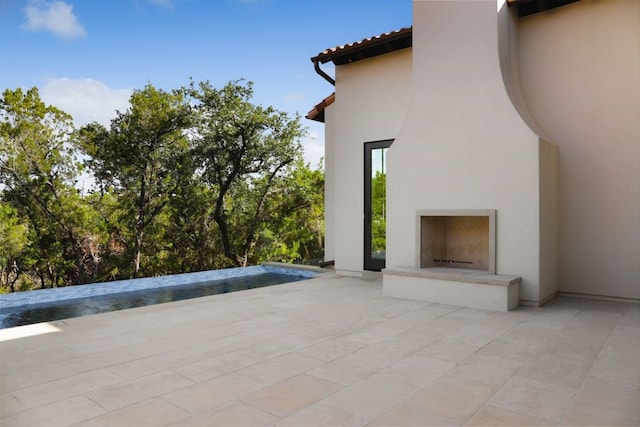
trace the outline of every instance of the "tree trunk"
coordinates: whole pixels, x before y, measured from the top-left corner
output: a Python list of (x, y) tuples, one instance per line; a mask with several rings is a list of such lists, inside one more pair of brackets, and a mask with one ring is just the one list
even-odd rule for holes
[(140, 262), (145, 222), (145, 210), (144, 212), (146, 201), (146, 177), (144, 174), (141, 178), (141, 185), (137, 208), (138, 210), (138, 216), (136, 224), (136, 238), (134, 252), (134, 267), (133, 278), (138, 277), (140, 269)]
[(133, 277), (138, 277), (140, 269), (141, 250), (142, 246), (143, 238), (143, 231), (140, 226), (137, 231), (135, 247), (134, 252), (134, 268)]

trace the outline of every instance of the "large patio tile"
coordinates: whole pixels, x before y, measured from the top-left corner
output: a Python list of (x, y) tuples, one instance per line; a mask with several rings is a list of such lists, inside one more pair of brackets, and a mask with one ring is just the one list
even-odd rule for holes
[(405, 383), (420, 387), (429, 383), (439, 376), (453, 368), (455, 363), (433, 358), (416, 353), (411, 354), (379, 371), (378, 374), (391, 380)]
[(459, 339), (452, 339), (447, 337), (433, 343), (420, 350), (419, 353), (426, 356), (451, 362), (458, 363), (463, 361), (468, 358), (482, 348), (485, 345)]
[(631, 385), (640, 386), (640, 351), (617, 349), (605, 346), (594, 363), (593, 367), (590, 373), (591, 376), (623, 383)]
[(125, 379), (133, 379), (145, 376), (168, 369), (193, 362), (195, 358), (187, 356), (180, 352), (175, 350), (169, 352), (140, 358), (111, 366), (107, 369)]
[(591, 364), (596, 358), (602, 348), (602, 343), (579, 340), (580, 339), (564, 338), (555, 338), (548, 342), (541, 351), (548, 356), (560, 358), (585, 364)]
[(138, 357), (123, 349), (118, 349), (110, 350), (81, 357), (75, 357), (64, 360), (49, 363), (48, 360), (36, 365), (27, 368), (6, 373), (0, 377), (0, 389), (4, 392), (8, 392), (17, 390), (80, 374), (86, 372), (106, 368), (112, 365), (136, 359)]
[(277, 417), (241, 402), (233, 401), (221, 407), (209, 410), (179, 421), (171, 425), (177, 427), (192, 427), (215, 426), (233, 427), (237, 426), (256, 427), (266, 426), (270, 425), (276, 421)]
[(372, 364), (370, 358), (365, 354), (360, 351), (358, 351), (336, 359), (307, 371), (308, 374), (344, 385), (349, 385), (358, 381), (376, 372), (383, 367), (378, 364)]
[(448, 334), (452, 334), (469, 325), (473, 324), (477, 320), (464, 317), (456, 316), (456, 311), (460, 307), (456, 307), (452, 312), (446, 313), (439, 316), (428, 322), (430, 327), (437, 328), (444, 332)]
[(151, 375), (104, 388), (87, 393), (85, 395), (108, 410), (116, 410), (169, 392), (178, 389), (192, 385), (192, 381), (171, 371), (163, 371)]
[(611, 415), (631, 419), (640, 424), (640, 387), (629, 385), (592, 377), (587, 377), (582, 387), (577, 394), (574, 405), (583, 408), (590, 408)]
[(332, 427), (336, 426), (349, 427), (360, 427), (363, 425), (357, 417), (347, 412), (337, 409), (329, 407), (319, 403), (315, 403), (303, 409), (272, 424), (273, 427), (299, 427), (303, 426), (324, 427)]
[(569, 387), (575, 389), (579, 388), (587, 374), (592, 366), (576, 362), (551, 356), (542, 353), (525, 365), (517, 374), (520, 376), (544, 382)]
[(457, 421), (438, 415), (404, 403), (400, 403), (382, 415), (376, 418), (366, 426), (377, 427), (401, 427), (454, 426), (460, 425)]
[(75, 396), (70, 398), (58, 401), (26, 411), (19, 412), (6, 416), (0, 417), (0, 425), (10, 427), (21, 427), (48, 426), (46, 427), (68, 426), (105, 413), (105, 409), (101, 407), (91, 400), (84, 396)]
[(164, 394), (162, 398), (193, 414), (208, 410), (237, 399), (250, 393), (265, 387), (267, 385), (254, 379), (234, 373), (230, 373), (225, 375), (211, 380), (186, 387)]
[(463, 426), (527, 426), (536, 427), (549, 425), (547, 421), (536, 417), (515, 412), (510, 411), (487, 404), (478, 410)]
[(272, 339), (247, 347), (245, 350), (253, 353), (266, 360), (297, 351), (305, 348), (319, 341), (318, 338), (302, 335), (295, 332), (292, 332), (278, 338)]
[(369, 422), (393, 407), (416, 391), (417, 387), (402, 383), (391, 381), (384, 377), (380, 376), (373, 376), (345, 388), (320, 401), (324, 405), (352, 414), (364, 424)]
[[(289, 321), (285, 322), (287, 326), (283, 337), (293, 336), (300, 340), (300, 344), (310, 344), (328, 339), (340, 337), (353, 331), (344, 326), (333, 322), (315, 318), (309, 314), (302, 314), (303, 317), (295, 318)], [(330, 310), (330, 307), (324, 307), (322, 312)]]
[(560, 331), (555, 337), (556, 338), (569, 341), (572, 340), (578, 340), (585, 343), (589, 343), (595, 346), (600, 346), (602, 347), (612, 332), (612, 329), (608, 328), (600, 328), (592, 326), (579, 324), (577, 325), (570, 325)]
[(323, 379), (304, 374), (301, 374), (257, 391), (243, 397), (240, 400), (262, 410), (279, 417), (283, 417), (310, 405), (336, 391), (344, 387), (342, 385)]
[(167, 425), (189, 417), (189, 413), (161, 399), (155, 398), (121, 409), (104, 414), (75, 425), (73, 427), (128, 427), (132, 426), (141, 427), (146, 426), (151, 427)]
[(492, 341), (506, 332), (510, 328), (510, 324), (505, 321), (489, 318), (487, 317), (475, 323), (463, 327), (456, 332), (448, 336), (449, 339), (458, 340), (474, 343), (480, 345), (484, 345)]
[(424, 307), (410, 311), (382, 322), (378, 325), (387, 328), (402, 330), (406, 330), (414, 327), (423, 325), (430, 320), (441, 315), (441, 313), (437, 311), (431, 311)]
[[(178, 366), (172, 366), (170, 369), (174, 372), (194, 382), (200, 382), (209, 380), (223, 375), (233, 369), (229, 368), (225, 369), (224, 363), (221, 359), (226, 355), (199, 358), (197, 361)], [(249, 355), (248, 361), (239, 356), (234, 359), (234, 366), (238, 368), (251, 365), (260, 361), (260, 357)], [(231, 352), (236, 355), (239, 352)]]
[(10, 393), (2, 393), (0, 396), (0, 416), (3, 417), (23, 410), (27, 408), (17, 399)]
[(6, 342), (0, 344), (0, 374), (9, 374), (13, 372), (28, 369), (34, 366), (38, 366), (43, 363), (43, 356), (40, 349), (47, 347), (47, 357), (45, 363), (53, 363), (66, 360), (71, 359), (77, 356), (75, 352), (69, 348), (57, 345), (52, 345), (50, 341), (46, 340), (44, 345), (41, 346), (39, 351), (37, 350), (27, 352), (18, 347), (9, 346)]
[(545, 305), (541, 308), (532, 316), (520, 323), (523, 326), (529, 326), (560, 330), (566, 327), (573, 318), (579, 313), (579, 309), (570, 309)]
[(350, 334), (344, 336), (346, 339), (360, 343), (367, 344), (373, 344), (382, 341), (395, 335), (399, 333), (399, 329), (390, 328), (377, 325), (373, 325), (354, 332)]
[(558, 424), (561, 420), (566, 410), (576, 394), (576, 390), (562, 386), (538, 381), (518, 376), (515, 376), (490, 399), (489, 404), (504, 409), (521, 414), (539, 418), (543, 420), (548, 424)]
[(475, 413), (477, 409), (483, 405), (495, 392), (495, 388), (489, 385), (474, 383), (470, 383), (466, 381), (448, 377), (441, 377), (426, 385), (404, 402), (408, 405), (426, 411), (454, 420), (458, 423), (462, 423)]
[(616, 302), (605, 301), (591, 300), (587, 304), (583, 311), (586, 313), (596, 313), (600, 315), (607, 315), (616, 318), (620, 318), (623, 312), (621, 309), (621, 304)]
[(533, 325), (522, 323), (514, 326), (500, 336), (500, 338), (524, 345), (544, 345), (554, 337), (560, 333), (557, 329), (541, 326)]
[(328, 362), (361, 349), (367, 345), (365, 344), (349, 340), (342, 337), (332, 338), (316, 343), (298, 351), (301, 355), (314, 358)]
[(503, 359), (481, 356), (476, 354), (466, 360), (465, 362), (458, 364), (446, 372), (447, 377), (455, 378), (461, 381), (484, 384), (491, 386), (501, 386), (511, 379), (519, 370), (522, 366), (522, 364)]
[(629, 332), (625, 334), (617, 333), (616, 334), (612, 333), (604, 346), (604, 351), (609, 351), (615, 354), (633, 353), (640, 356), (640, 328), (636, 328), (637, 330), (633, 333)]
[(13, 392), (13, 395), (23, 404), (28, 408), (32, 408), (74, 396), (82, 394), (86, 392), (121, 383), (125, 380), (107, 370), (102, 369), (60, 379), (26, 388)]
[(543, 348), (541, 344), (521, 343), (523, 342), (514, 341), (500, 337), (485, 346), (477, 352), (478, 355), (502, 359), (524, 364), (533, 358)]
[(148, 340), (136, 334), (130, 333), (126, 333), (118, 335), (112, 336), (108, 339), (100, 338), (88, 340), (69, 345), (69, 348), (73, 351), (75, 355), (86, 355), (100, 352), (122, 347), (130, 346), (136, 344), (149, 344)]
[(571, 319), (566, 328), (581, 327), (586, 327), (597, 330), (602, 333), (606, 332), (610, 332), (614, 329), (616, 324), (622, 319), (623, 312), (620, 308), (620, 304), (616, 303), (613, 304), (618, 307), (612, 311), (592, 311), (587, 308), (581, 311)]
[[(195, 320), (194, 322), (180, 323), (169, 325), (167, 329), (158, 327), (139, 332), (138, 335), (153, 343), (162, 343), (171, 345), (175, 351), (176, 349), (194, 346), (204, 342), (228, 336), (233, 333), (228, 327), (222, 326), (210, 326), (205, 322), (200, 321), (200, 325)], [(167, 336), (175, 337), (169, 344), (166, 340)]]
[(214, 356), (247, 347), (265, 340), (254, 336), (249, 336), (241, 334), (235, 334), (209, 340), (192, 346), (186, 347), (182, 350), (185, 355), (192, 356), (199, 358), (205, 358)]
[(238, 373), (252, 378), (266, 384), (273, 384), (287, 378), (309, 370), (323, 363), (318, 359), (307, 357), (297, 353), (292, 353), (268, 360), (262, 363), (238, 370)]
[(374, 361), (379, 362), (379, 366), (383, 367), (408, 355), (417, 352), (425, 347), (425, 341), (429, 341), (432, 339), (417, 336), (412, 329), (404, 333), (400, 333), (394, 336), (362, 348), (359, 352), (365, 355)]
[(572, 405), (565, 415), (560, 425), (563, 426), (583, 426), (587, 427), (600, 426), (639, 426), (639, 421), (616, 415), (605, 413), (593, 408)]

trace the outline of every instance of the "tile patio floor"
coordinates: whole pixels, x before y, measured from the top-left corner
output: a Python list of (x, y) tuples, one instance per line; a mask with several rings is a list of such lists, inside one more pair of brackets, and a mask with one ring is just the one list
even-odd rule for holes
[(505, 425), (640, 425), (640, 305), (558, 298), (542, 308), (521, 308), (509, 313), (477, 310), (382, 297), (381, 282), (328, 275), (315, 280), (54, 322), (48, 328), (56, 332), (37, 334), (43, 325), (0, 330), (0, 424), (4, 426), (207, 426), (211, 425), (286, 426), (346, 425), (351, 426)]

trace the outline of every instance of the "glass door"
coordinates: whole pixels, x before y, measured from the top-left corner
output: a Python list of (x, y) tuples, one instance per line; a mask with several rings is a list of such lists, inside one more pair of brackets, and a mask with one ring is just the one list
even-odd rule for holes
[(365, 167), (364, 188), (364, 269), (368, 270), (379, 271), (385, 267), (386, 247), (386, 159), (387, 151), (393, 140), (365, 143), (364, 163)]

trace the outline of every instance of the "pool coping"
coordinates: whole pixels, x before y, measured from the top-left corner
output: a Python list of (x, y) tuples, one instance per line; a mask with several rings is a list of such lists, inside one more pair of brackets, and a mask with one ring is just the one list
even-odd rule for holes
[(302, 268), (296, 265), (270, 263), (262, 265), (213, 270), (162, 276), (120, 280), (82, 285), (26, 291), (0, 295), (0, 310), (28, 305), (43, 304), (59, 301), (138, 291), (146, 289), (155, 289), (180, 285), (190, 285), (215, 280), (222, 280), (244, 276), (249, 276), (266, 273), (275, 273), (291, 275), (307, 278), (315, 277), (321, 270), (310, 268)]

